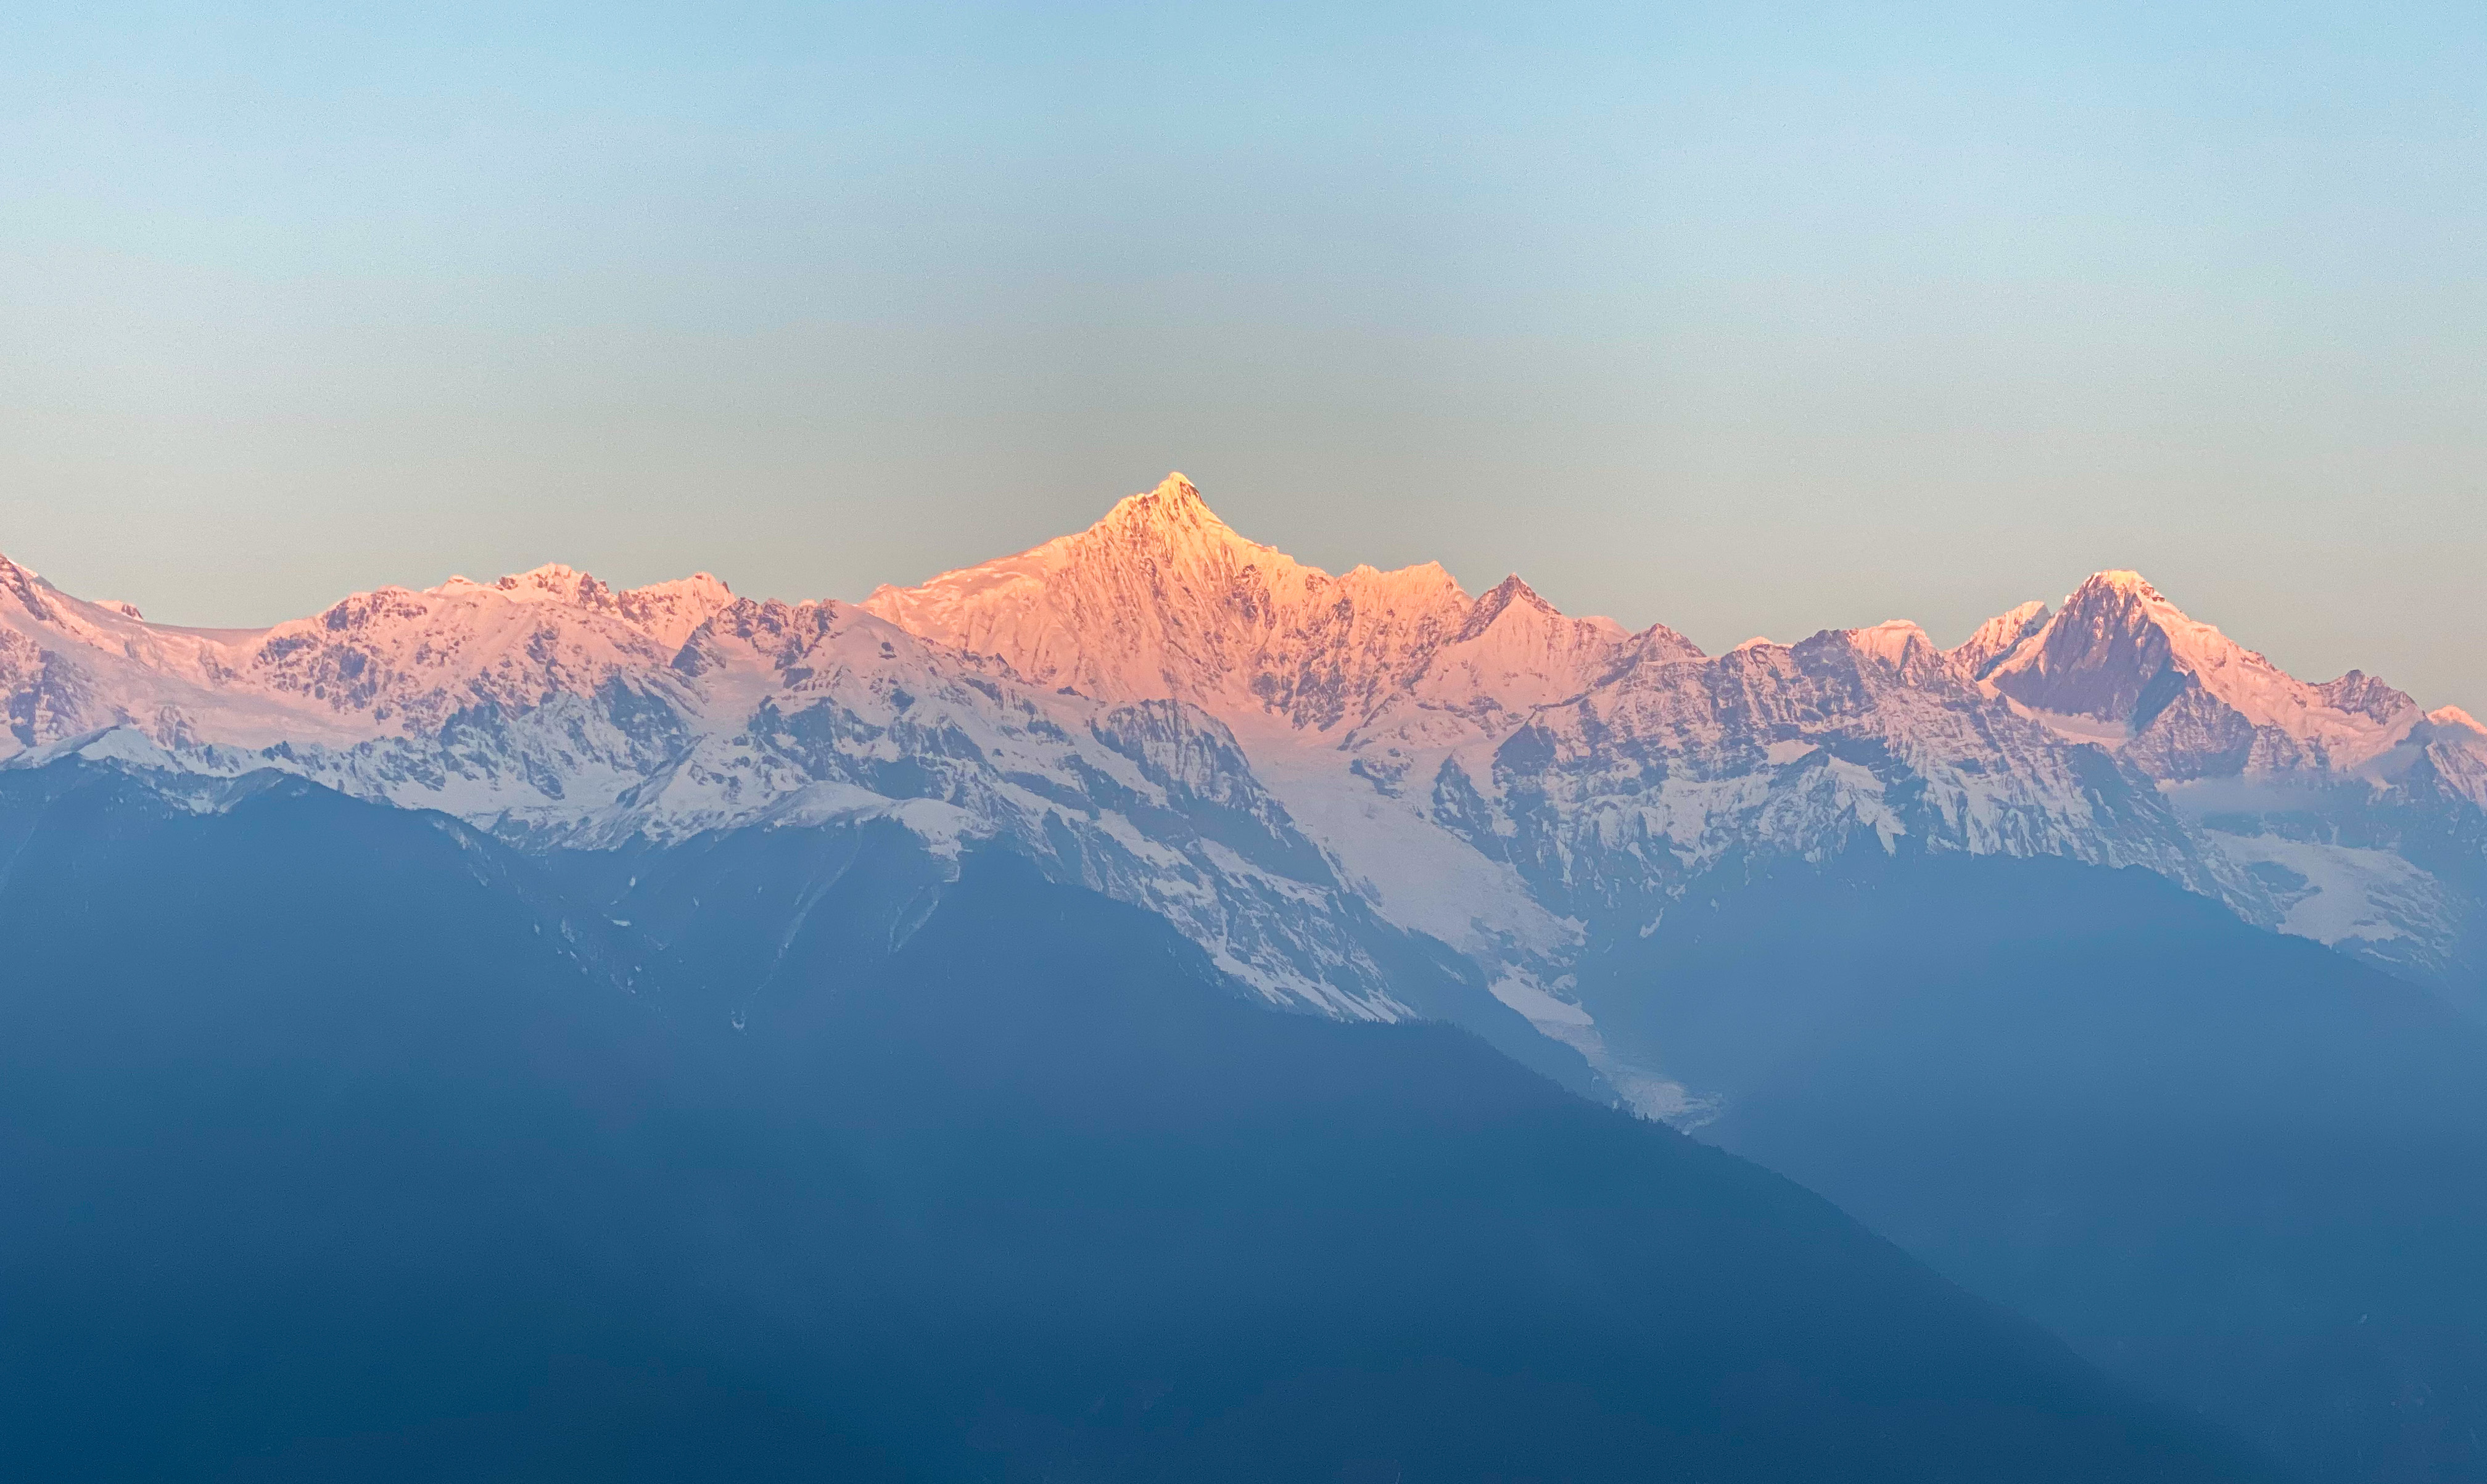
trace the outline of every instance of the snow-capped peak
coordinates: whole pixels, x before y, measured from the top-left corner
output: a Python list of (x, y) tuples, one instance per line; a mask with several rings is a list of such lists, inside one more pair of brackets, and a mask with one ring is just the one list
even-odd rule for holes
[(452, 601), (497, 600), (519, 604), (566, 606), (615, 614), (662, 643), (680, 646), (701, 624), (738, 600), (727, 585), (708, 572), (618, 592), (593, 574), (557, 562), (523, 573), (505, 575), (487, 585), (459, 574), (415, 596)]
[(1279, 552), (1243, 538), (1211, 510), (1193, 484), (1179, 472), (1172, 472), (1151, 490), (1124, 497), (1087, 530), (1036, 548), (1069, 564), (1094, 560), (1104, 551), (1138, 556), (1181, 567), (1218, 572), (1288, 560)]
[(2232, 642), (2212, 626), (2192, 620), (2134, 571), (2120, 570), (2096, 573), (2065, 599), (2062, 606), (2030, 640), (1993, 667), (1990, 677), (2000, 691), (2036, 709), (2115, 722), (2147, 723), (2149, 712), (2167, 699), (2151, 689), (2167, 673), (2206, 676), (2251, 669), (2256, 680), (2278, 676), (2276, 666)]
[(2405, 695), (2358, 672), (2319, 687), (2299, 681), (2216, 629), (2188, 615), (2135, 572), (2111, 571), (2094, 574), (2067, 597), (2061, 609), (1989, 669), (1987, 679), (1999, 692), (2038, 712), (2120, 726), (2135, 740), (2135, 759), (2163, 777), (2190, 777), (2251, 770), (2351, 767), (2394, 745), (2417, 720), (2417, 709)]
[(1984, 622), (1964, 643), (1947, 653), (1947, 658), (1972, 679), (1981, 679), (2019, 649), (2022, 643), (2043, 628), (2051, 612), (2043, 602), (2029, 601)]
[(2483, 724), (2460, 707), (2446, 706), (2425, 714), (2424, 720), (2437, 727), (2465, 731), (2483, 741), (2487, 741), (2487, 724)]
[(686, 577), (626, 590), (617, 596), (616, 606), (621, 615), (663, 645), (679, 648), (705, 623), (739, 601), (725, 582), (703, 571)]
[(42, 593), (50, 589), (49, 585), (34, 571), (0, 555), (0, 593), (14, 597), (19, 604), (31, 608), (39, 608), (42, 604)]
[(592, 575), (559, 563), (550, 563), (522, 574), (504, 575), (494, 585), (496, 589), (519, 601), (596, 602), (610, 594), (606, 585)]
[(1896, 667), (1904, 667), (1913, 660), (1931, 658), (1939, 654), (1920, 627), (1914, 622), (1894, 619), (1867, 628), (1843, 630), (1849, 642), (1858, 650)]
[(1462, 630), (1460, 637), (1466, 638), (1481, 632), (1516, 602), (1544, 615), (1558, 615), (1558, 611), (1515, 574), (1506, 576), (1500, 583), (1477, 599)]
[(2104, 590), (2136, 596), (2145, 601), (2166, 604), (2166, 600), (2136, 570), (2116, 569), (2095, 572), (2077, 591)]
[(1182, 472), (1169, 472), (1154, 489), (1123, 497), (1098, 523), (1098, 528), (1120, 531), (1136, 530), (1176, 530), (1211, 527), (1223, 531), (1227, 528), (1202, 499), (1196, 487)]
[(419, 596), (453, 601), (496, 600), (517, 604), (566, 606), (614, 615), (666, 647), (678, 648), (705, 622), (738, 601), (726, 583), (707, 573), (617, 592), (595, 575), (556, 562), (483, 584), (458, 574)]
[(1031, 680), (1115, 701), (1172, 698), (1192, 701), (1228, 719), (1271, 715), (1316, 731), (1354, 721), (1420, 668), (1426, 657), (1466, 620), (1472, 603), (1436, 563), (1387, 573), (1361, 566), (1337, 577), (1238, 535), (1210, 510), (1190, 482), (1176, 473), (1152, 490), (1121, 500), (1095, 526), (1008, 558), (938, 575), (916, 589), (877, 589), (863, 606), (905, 630), (970, 652), (997, 656)]
[(1515, 574), (1473, 601), (1437, 562), (1385, 572), (1361, 564), (1336, 576), (1238, 535), (1210, 510), (1190, 482), (1174, 473), (1153, 490), (1124, 498), (1088, 530), (980, 567), (944, 574), (914, 589), (880, 588), (864, 606), (902, 628), (960, 648), (999, 657), (1024, 677), (1113, 701), (1184, 698), (1240, 726), (1277, 719), (1291, 729), (1329, 735), (1347, 728), (1407, 747), (1439, 745), (1450, 733), (1469, 740), (1519, 710), (1577, 694), (1633, 655), (1659, 661), (1698, 656), (1698, 649), (1660, 625), (1635, 637), (1608, 618), (1567, 618)]

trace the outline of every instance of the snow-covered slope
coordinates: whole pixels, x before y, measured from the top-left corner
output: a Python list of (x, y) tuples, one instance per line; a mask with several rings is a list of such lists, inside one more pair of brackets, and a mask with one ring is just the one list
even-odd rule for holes
[(1574, 966), (1601, 938), (1644, 932), (1719, 875), (1857, 850), (2054, 856), (2158, 871), (2264, 925), (2317, 938), (2444, 985), (2487, 973), (2487, 730), (2359, 673), (2308, 686), (2182, 612), (2133, 573), (2099, 573), (2054, 609), (2023, 603), (1946, 652), (1906, 621), (1706, 655), (1673, 630), (1562, 615), (1515, 575), (1473, 599), (1438, 566), (1329, 574), (1237, 535), (1176, 474), (1076, 535), (865, 602), (751, 602), (708, 575), (621, 592), (571, 568), (354, 595), (315, 616), (255, 631), (150, 625), (126, 604), (79, 602), (0, 559), (0, 755), (27, 767), (67, 753), (217, 776), (273, 768), (408, 807), (437, 808), (545, 849), (597, 849), (885, 817), (942, 852), (968, 838), (1004, 841), (1059, 874), (1160, 911), (1270, 997), (1352, 1017), (1407, 1015), (1408, 963), (1442, 963), (1586, 1058), (1644, 1109), (1685, 1112), (1659, 1048), (1618, 1043), (1571, 995)]

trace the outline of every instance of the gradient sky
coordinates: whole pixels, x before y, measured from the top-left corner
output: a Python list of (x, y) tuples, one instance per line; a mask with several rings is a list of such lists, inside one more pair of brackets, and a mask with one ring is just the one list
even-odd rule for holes
[(1182, 467), (1239, 530), (1332, 568), (1439, 559), (1474, 591), (1516, 570), (1565, 609), (1673, 624), (1709, 648), (1906, 615), (1951, 643), (1982, 616), (2106, 567), (2138, 567), (2181, 604), (2312, 680), (2361, 664), (2435, 704), (2487, 702), (2487, 6), (1018, 6), (35, 5), (0, 14), (0, 549), (83, 595), (130, 599), (165, 622), (257, 624), (314, 610), (348, 590), (569, 562), (627, 584), (707, 568), (751, 595), (856, 597), (1085, 525), (1118, 496)]

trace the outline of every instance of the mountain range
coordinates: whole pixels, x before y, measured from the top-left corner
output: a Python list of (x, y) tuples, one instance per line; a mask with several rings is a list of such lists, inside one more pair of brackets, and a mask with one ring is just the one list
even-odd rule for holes
[(2055, 607), (2024, 603), (1945, 651), (1905, 621), (1706, 655), (1673, 630), (1563, 616), (1516, 576), (1471, 598), (1438, 565), (1329, 574), (1237, 535), (1175, 474), (1076, 535), (861, 602), (751, 602), (709, 574), (621, 592), (571, 568), (353, 595), (314, 616), (250, 631), (151, 625), (129, 603), (78, 601), (0, 558), (0, 684), (12, 767), (78, 753), (206, 779), (275, 768), (380, 802), (440, 810), (533, 849), (605, 849), (725, 830), (890, 816), (938, 850), (1001, 839), (1065, 880), (1159, 912), (1272, 1001), (1380, 1021), (1444, 1013), (1512, 1045), (1508, 1011), (1581, 1058), (1599, 1086), (1646, 1113), (1696, 1121), (1713, 1100), (1656, 1047), (1598, 1019), (1578, 994), (1578, 968), (1601, 942), (1641, 935), (1719, 884), (1780, 859), (1821, 860), (1849, 850), (2057, 858), (2152, 871), (2260, 926), (2314, 939), (2487, 1014), (2487, 727), (2358, 672), (2308, 685), (2182, 611), (2133, 572), (2097, 573)]
[[(621, 1437), (632, 1396), (704, 1419), (669, 1437), (763, 1439), (751, 1471), (835, 1456), (856, 1477), (1365, 1475), (1358, 1448), (1433, 1461), (1405, 1477), (1506, 1477), (1569, 1447), (1559, 1477), (1642, 1477), (1654, 1446), (1686, 1477), (2289, 1477), (2341, 1484), (2487, 1480), (2487, 731), (2361, 673), (2305, 684), (2119, 571), (1995, 617), (1950, 650), (1901, 621), (1708, 655), (1674, 630), (1563, 616), (1515, 576), (1473, 598), (1438, 566), (1328, 574), (1237, 535), (1178, 474), (1071, 537), (857, 602), (751, 601), (708, 574), (625, 591), (569, 568), (362, 594), (265, 630), (163, 626), (0, 560), (0, 993), (12, 1188), (45, 1192), (3, 1219), (12, 1416), (76, 1457), (111, 1434), (109, 1376), (159, 1377), (128, 1404), (253, 1452), (296, 1427), (353, 1433), (283, 1475), (501, 1468), (545, 1408), (585, 1407)], [(367, 1331), (414, 1354), (537, 1355), (474, 1393), (319, 1380)], [(202, 1361), (301, 1270), (321, 1297), (251, 1364)], [(196, 1436), (171, 1421), (127, 1442), (130, 1477), (180, 1471)], [(1905, 1310), (1915, 1402), (1859, 1361)], [(118, 1272), (195, 1274), (114, 1299)], [(1457, 1291), (1484, 1305), (1456, 1323), (1424, 1307)], [(1093, 1341), (1059, 1376), (1048, 1334)], [(545, 1271), (500, 1272), (496, 1231)], [(230, 1210), (193, 1166), (257, 1193)], [(902, 1331), (947, 1313), (949, 1349)]]

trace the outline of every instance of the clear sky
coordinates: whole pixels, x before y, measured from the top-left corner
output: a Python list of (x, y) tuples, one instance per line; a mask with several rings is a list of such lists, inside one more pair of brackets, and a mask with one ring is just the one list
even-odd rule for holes
[(84, 4), (0, 9), (0, 549), (84, 595), (130, 599), (163, 621), (242, 625), (311, 611), (348, 590), (569, 562), (628, 584), (708, 568), (752, 595), (853, 597), (1058, 535), (1180, 467), (1239, 530), (1332, 568), (1439, 558), (1475, 591), (1516, 569), (1565, 609), (1670, 623), (1708, 647), (1906, 615), (1947, 641), (2021, 598), (2055, 599), (2093, 568), (2138, 567), (2181, 604), (2313, 680), (2361, 664), (2437, 703), (2487, 711), (2487, 14), (2482, 5), (1431, 6), (470, 5)]

